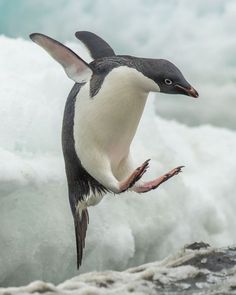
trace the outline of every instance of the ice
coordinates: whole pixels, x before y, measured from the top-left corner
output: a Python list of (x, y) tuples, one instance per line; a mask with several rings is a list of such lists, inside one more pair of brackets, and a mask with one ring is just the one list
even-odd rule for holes
[[(77, 274), (73, 223), (68, 202), (60, 141), (61, 123), (66, 96), (73, 84), (66, 76), (61, 68), (44, 52), (30, 41), (9, 39), (3, 36), (0, 39), (0, 96), (1, 102), (0, 115), (1, 119), (0, 130), (0, 157), (1, 161), (0, 170), (0, 286), (24, 285), (34, 280), (43, 280), (58, 283)], [(112, 269), (118, 270), (163, 258), (185, 244), (197, 240), (203, 240), (217, 246), (229, 245), (236, 242), (235, 223), (235, 215), (236, 201), (235, 197), (236, 163), (235, 158), (236, 132), (225, 129), (209, 126), (188, 127), (179, 123), (162, 119), (155, 115), (154, 103), (158, 104), (159, 96), (151, 95), (133, 147), (133, 152), (138, 164), (151, 157), (151, 166), (145, 177), (149, 179), (162, 174), (179, 165), (186, 165), (184, 172), (165, 184), (157, 190), (145, 195), (138, 195), (129, 193), (118, 196), (109, 195), (97, 206), (90, 209), (90, 220), (83, 262), (80, 272)], [(85, 51), (76, 43), (71, 45), (83, 58)], [(188, 99), (180, 96), (171, 98), (177, 103)], [(191, 102), (193, 106), (204, 102), (200, 100)]]
[[(200, 0), (196, 1), (184, 0), (174, 0), (170, 1), (160, 0), (136, 0), (122, 1), (112, 0), (108, 1), (104, 0), (72, 0), (68, 1), (62, 0), (38, 0), (32, 1), (28, 0), (14, 1), (2, 0), (0, 6), (0, 32), (9, 36), (28, 38), (28, 34), (35, 32), (41, 32), (62, 40), (75, 40), (74, 32), (78, 30), (89, 30), (97, 33), (110, 42), (117, 53), (128, 54), (145, 57), (166, 58), (176, 63), (184, 73), (186, 77), (200, 93), (201, 103), (192, 104), (190, 99), (175, 98), (165, 95), (159, 97), (156, 106), (156, 111), (164, 117), (169, 118), (175, 118), (190, 125), (195, 125), (210, 123), (215, 125), (236, 128), (235, 117), (235, 91), (236, 65), (235, 61), (236, 43), (235, 35), (236, 19), (236, 0)], [(39, 65), (45, 68), (43, 64)]]

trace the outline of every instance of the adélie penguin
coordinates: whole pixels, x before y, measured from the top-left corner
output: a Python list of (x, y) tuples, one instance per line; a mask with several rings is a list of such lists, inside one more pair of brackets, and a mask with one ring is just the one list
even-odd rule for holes
[(77, 268), (81, 265), (87, 227), (89, 219), (87, 207), (96, 205), (108, 191), (117, 194), (130, 190), (139, 193), (145, 193), (156, 188), (161, 184), (180, 172), (183, 166), (176, 167), (162, 176), (144, 183), (141, 178), (148, 168), (149, 159), (137, 168), (134, 166), (130, 152), (130, 147), (142, 115), (149, 92), (160, 92), (174, 94), (182, 94), (197, 98), (198, 93), (186, 80), (178, 68), (169, 61), (162, 59), (141, 58), (127, 55), (116, 55), (113, 49), (101, 38), (91, 32), (81, 31), (76, 33), (76, 37), (84, 43), (94, 60), (89, 64), (70, 49), (50, 37), (37, 33), (31, 34), (30, 38), (49, 53), (64, 69), (67, 76), (75, 82), (66, 102), (62, 130), (62, 143), (70, 204), (74, 220), (77, 251)]

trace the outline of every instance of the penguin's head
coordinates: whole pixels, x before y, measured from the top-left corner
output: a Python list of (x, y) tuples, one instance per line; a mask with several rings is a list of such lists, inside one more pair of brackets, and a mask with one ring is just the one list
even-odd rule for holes
[[(43, 48), (58, 62), (62, 65), (68, 77), (78, 83), (84, 83), (89, 81), (94, 74), (101, 76), (100, 82), (103, 82), (104, 78), (104, 74), (108, 74), (113, 69), (121, 66), (125, 66), (137, 70), (135, 76), (139, 86), (147, 92), (150, 91), (157, 91), (170, 94), (182, 94), (197, 98), (198, 97), (198, 93), (186, 80), (179, 69), (172, 63), (167, 60), (161, 59), (155, 59), (141, 58), (124, 55), (116, 55), (112, 49), (104, 40), (92, 33), (88, 32), (77, 32), (76, 36), (83, 41), (87, 45), (95, 60), (89, 64), (70, 49), (59, 42), (45, 35), (37, 33), (31, 34), (30, 37), (33, 41)], [(141, 80), (137, 72), (142, 73)], [(132, 79), (133, 82), (136, 79)], [(137, 82), (135, 86), (137, 87)]]
[(170, 94), (180, 94), (190, 96), (196, 98), (198, 97), (198, 92), (188, 83), (179, 69), (172, 63), (167, 60), (161, 59), (146, 59), (142, 66), (142, 70), (143, 74), (154, 81), (158, 85), (160, 92)]

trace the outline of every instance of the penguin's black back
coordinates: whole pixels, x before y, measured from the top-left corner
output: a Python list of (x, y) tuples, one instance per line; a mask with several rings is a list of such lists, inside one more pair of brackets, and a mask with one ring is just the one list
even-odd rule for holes
[(83, 200), (85, 196), (87, 196), (91, 193), (100, 193), (107, 192), (107, 189), (91, 176), (83, 167), (80, 160), (77, 155), (75, 149), (75, 144), (73, 132), (74, 128), (74, 114), (76, 97), (79, 92), (81, 88), (84, 84), (76, 83), (70, 92), (66, 102), (64, 113), (62, 129), (62, 145), (65, 164), (65, 167), (68, 185), (68, 190), (71, 209), (74, 216), (75, 216), (76, 209), (78, 202)]

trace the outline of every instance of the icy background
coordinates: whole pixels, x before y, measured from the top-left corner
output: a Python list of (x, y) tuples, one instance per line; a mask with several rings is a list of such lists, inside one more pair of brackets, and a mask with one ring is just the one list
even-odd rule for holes
[[(155, 177), (178, 165), (185, 165), (184, 173), (165, 184), (161, 188), (146, 195), (139, 196), (131, 193), (118, 196), (107, 196), (100, 205), (90, 209), (90, 221), (83, 264), (79, 272), (109, 269), (118, 270), (165, 257), (185, 244), (197, 240), (203, 240), (219, 247), (236, 243), (235, 220), (236, 201), (235, 196), (236, 168), (235, 154), (236, 140), (236, 105), (235, 101), (236, 77), (236, 41), (234, 37), (236, 21), (236, 1), (205, 0), (201, 1), (137, 1), (61, 1), (7, 1), (0, 0), (0, 32), (8, 37), (0, 36), (0, 118), (0, 276), (0, 286), (19, 285), (26, 284), (35, 279), (41, 279), (57, 283), (76, 274), (74, 230), (68, 202), (60, 140), (61, 124), (65, 99), (73, 84), (65, 75), (62, 69), (41, 49), (27, 39), (27, 34), (36, 31), (43, 32), (55, 38), (75, 43), (66, 43), (88, 61), (88, 55), (72, 35), (77, 30), (92, 30), (108, 40), (117, 52), (133, 54), (139, 56), (164, 57), (173, 61), (181, 68), (186, 77), (200, 93), (200, 98), (196, 100), (181, 96), (151, 95), (133, 147), (138, 165), (148, 158), (152, 159), (150, 171), (145, 178)], [(179, 122), (187, 123), (196, 127), (185, 126)], [(164, 119), (154, 113), (159, 112)], [(175, 118), (179, 121), (168, 121)]]
[(180, 97), (175, 98), (166, 95), (160, 96), (156, 105), (156, 111), (163, 117), (170, 119), (174, 118), (191, 126), (206, 123), (235, 129), (235, 111), (236, 105), (235, 101), (236, 65), (236, 40), (235, 36), (236, 18), (236, 0), (171, 0), (167, 1), (163, 0), (71, 0), (24, 0), (18, 1), (0, 0), (0, 32), (8, 36), (27, 38), (29, 33), (36, 32), (42, 32), (63, 41), (75, 40), (74, 32), (78, 30), (90, 30), (100, 35), (110, 42), (116, 51), (122, 54), (129, 54), (139, 56), (169, 59), (179, 66), (194, 84), (199, 91), (203, 102), (193, 107), (191, 101), (183, 101)]

